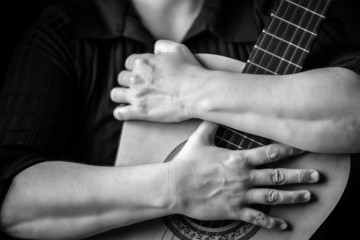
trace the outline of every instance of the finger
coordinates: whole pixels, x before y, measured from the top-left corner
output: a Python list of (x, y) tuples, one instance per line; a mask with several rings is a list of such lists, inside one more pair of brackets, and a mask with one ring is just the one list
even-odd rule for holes
[(143, 83), (144, 81), (144, 79), (140, 77), (136, 74), (133, 74), (132, 72), (124, 70), (123, 72), (122, 70), (118, 76), (118, 82), (121, 86), (126, 87), (130, 87), (140, 83)]
[(267, 169), (253, 170), (253, 182), (254, 186), (277, 185), (289, 184), (302, 183), (316, 183), (319, 179), (319, 174), (316, 170), (308, 169), (289, 169), (278, 168), (274, 169)]
[(250, 164), (255, 165), (255, 166), (270, 163), (287, 157), (296, 155), (302, 153), (303, 153), (303, 151), (290, 146), (279, 143), (276, 143), (257, 148), (251, 149), (246, 151), (246, 158)]
[(218, 124), (212, 122), (204, 121), (203, 121), (192, 135), (193, 136), (195, 136), (199, 137), (205, 141), (209, 143), (213, 143), (216, 132), (219, 126)]
[(148, 64), (150, 60), (149, 60), (153, 54), (132, 54), (126, 59), (125, 63), (125, 67), (126, 69), (131, 71), (132, 70), (137, 66)]
[(135, 60), (138, 59), (141, 54), (133, 54), (128, 57), (127, 58), (125, 62), (125, 68), (129, 70), (132, 70), (134, 65)]
[(118, 88), (113, 88), (110, 93), (110, 97), (113, 102), (120, 103), (130, 103), (130, 90), (128, 88), (116, 87)]
[(285, 230), (287, 227), (287, 223), (283, 220), (279, 218), (271, 217), (255, 209), (244, 207), (246, 208), (242, 208), (240, 213), (239, 214), (239, 220), (241, 220), (259, 226), (274, 230)]
[(154, 49), (154, 53), (157, 54), (163, 53), (176, 52), (183, 50), (181, 49), (186, 49), (185, 45), (175, 42), (167, 40), (158, 40), (155, 44)]
[(245, 201), (249, 204), (254, 204), (275, 205), (304, 203), (309, 201), (311, 197), (311, 196), (310, 192), (306, 190), (288, 191), (272, 189), (260, 188), (253, 188), (255, 189), (250, 189), (246, 194)]
[(129, 87), (130, 85), (130, 79), (133, 75), (130, 71), (125, 70), (121, 71), (118, 75), (118, 80), (117, 78), (119, 85), (126, 87)]
[(114, 109), (113, 114), (116, 119), (120, 121), (124, 121), (136, 119), (139, 120), (143, 120), (136, 110), (135, 111), (135, 107), (131, 105), (127, 105), (123, 106), (119, 106)]

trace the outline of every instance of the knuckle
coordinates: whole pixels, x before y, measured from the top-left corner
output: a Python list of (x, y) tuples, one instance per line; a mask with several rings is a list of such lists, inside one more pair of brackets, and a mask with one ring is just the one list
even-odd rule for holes
[(287, 154), (290, 156), (294, 154), (294, 148), (293, 147), (288, 145), (287, 148)]
[(134, 62), (134, 66), (140, 66), (145, 64), (148, 62), (143, 58), (139, 57), (135, 59)]
[(136, 108), (141, 115), (147, 115), (148, 113), (148, 109), (146, 105), (144, 104), (138, 104), (137, 103)]
[(247, 182), (250, 184), (255, 184), (256, 180), (256, 173), (255, 175), (253, 171), (250, 171), (252, 172), (248, 174), (247, 177)]
[(230, 164), (229, 165), (233, 167), (235, 165), (236, 165), (242, 161), (240, 161), (242, 158), (243, 153), (242, 155), (242, 153), (232, 152), (230, 152), (228, 156), (228, 161), (226, 162)]
[(262, 159), (261, 154), (259, 151), (241, 151), (239, 155), (239, 157), (242, 163), (248, 165), (252, 165), (252, 162), (259, 162), (259, 159), (262, 163)]
[(277, 159), (279, 157), (280, 153), (279, 149), (277, 147), (273, 146), (268, 146), (266, 149), (266, 155), (269, 161), (273, 161)]
[(137, 76), (131, 76), (129, 79), (130, 86), (131, 85), (135, 85), (141, 83), (141, 77)]
[(239, 207), (235, 206), (229, 206), (227, 207), (226, 207), (225, 211), (227, 216), (232, 219), (236, 219), (239, 218)]
[(145, 101), (144, 97), (146, 94), (146, 90), (143, 88), (139, 87), (139, 88), (134, 89), (133, 94), (133, 96), (136, 100), (137, 98), (137, 103), (140, 105), (144, 103)]
[(273, 183), (274, 184), (279, 185), (284, 184), (286, 180), (284, 170), (280, 168), (276, 168), (278, 169), (274, 169), (271, 174), (271, 179)]
[(295, 192), (291, 192), (290, 195), (290, 202), (293, 203), (297, 203), (298, 201), (298, 197), (296, 193)]
[(267, 194), (265, 199), (266, 203), (271, 204), (277, 204), (279, 200), (279, 195), (278, 191), (274, 190), (275, 189), (270, 189)]
[(133, 62), (137, 55), (135, 54), (133, 54), (129, 56), (125, 61), (125, 66), (130, 67), (130, 66)]
[(300, 170), (298, 174), (298, 182), (301, 183), (306, 181), (305, 175), (306, 177), (306, 171), (304, 170)]
[(232, 157), (231, 157), (233, 161), (237, 162), (240, 166), (243, 165), (244, 165), (250, 162), (252, 158), (252, 156), (246, 151), (235, 151), (237, 152), (233, 152)]
[(262, 213), (256, 213), (258, 214), (254, 214), (252, 217), (251, 222), (255, 225), (263, 225), (263, 224), (265, 220), (265, 215)]

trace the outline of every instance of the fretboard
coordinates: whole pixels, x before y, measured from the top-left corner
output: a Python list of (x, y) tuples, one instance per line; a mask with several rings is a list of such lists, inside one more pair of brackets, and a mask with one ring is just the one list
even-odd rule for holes
[[(253, 74), (280, 75), (297, 73), (301, 71), (303, 66), (304, 61), (309, 52), (316, 37), (321, 23), (325, 18), (325, 14), (332, 0), (281, 0), (275, 12), (272, 13), (265, 27), (257, 41), (244, 68), (243, 73)], [(233, 129), (225, 126), (220, 126), (215, 138), (215, 142), (217, 146), (230, 149), (249, 149), (265, 145), (269, 143), (268, 139), (239, 131)]]

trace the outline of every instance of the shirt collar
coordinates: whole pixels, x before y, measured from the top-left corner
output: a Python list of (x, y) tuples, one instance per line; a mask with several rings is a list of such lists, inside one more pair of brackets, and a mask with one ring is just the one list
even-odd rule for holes
[[(143, 26), (137, 14), (131, 4), (130, 0), (79, 0), (74, 3), (74, 13), (71, 23), (71, 27), (75, 35), (82, 38), (101, 39), (109, 39), (121, 37), (131, 38), (144, 43), (151, 44), (155, 41), (149, 32)], [(218, 0), (205, 0), (202, 8), (197, 18), (185, 37), (184, 41), (200, 33), (208, 30), (221, 39), (231, 42), (254, 42), (260, 34), (260, 30), (254, 16), (253, 4), (253, 0), (228, 0), (224, 1)]]

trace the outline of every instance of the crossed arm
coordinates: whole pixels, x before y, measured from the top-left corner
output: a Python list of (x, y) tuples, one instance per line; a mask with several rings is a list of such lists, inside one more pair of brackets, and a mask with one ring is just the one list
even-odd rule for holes
[(204, 65), (216, 66), (218, 70), (233, 64), (233, 72), (210, 70), (203, 67), (184, 45), (168, 41), (158, 41), (155, 47), (156, 54), (131, 55), (126, 62), (127, 71), (123, 71), (119, 76), (119, 84), (124, 87), (113, 89), (111, 96), (115, 102), (130, 104), (126, 106), (120, 106), (114, 111), (114, 115), (118, 120), (140, 119), (154, 121), (174, 122), (192, 118), (198, 118), (226, 125), (231, 127), (292, 145), (298, 148), (314, 152), (337, 153), (359, 152), (360, 128), (360, 76), (355, 72), (342, 68), (323, 68), (285, 76), (264, 76), (239, 73), (241, 65), (217, 57), (199, 56)]
[(255, 209), (251, 208), (250, 204), (263, 204), (270, 205), (303, 203), (310, 200), (311, 194), (308, 190), (287, 191), (275, 190), (274, 185), (305, 183), (316, 183), (319, 178), (318, 172), (311, 169), (256, 169), (260, 165), (265, 164), (300, 153), (297, 149), (281, 144), (275, 144), (246, 151), (234, 151), (216, 148), (212, 142), (216, 131), (216, 124), (204, 122), (191, 137), (183, 149), (173, 161), (166, 163), (152, 164), (124, 167), (100, 167), (64, 162), (46, 162), (35, 165), (18, 174), (14, 179), (1, 210), (1, 225), (11, 236), (33, 239), (81, 239), (108, 230), (151, 219), (173, 214), (182, 214), (204, 220), (217, 220), (224, 219), (241, 220), (275, 230), (285, 230), (288, 224), (282, 219), (269, 216)]
[[(318, 173), (310, 169), (270, 169), (258, 170), (256, 166), (292, 155), (298, 151), (281, 144), (275, 144), (261, 148), (247, 151), (233, 151), (215, 148), (210, 140), (215, 131), (215, 125), (205, 123), (192, 137), (178, 159), (166, 164), (144, 165), (133, 167), (99, 167), (63, 162), (46, 162), (32, 166), (17, 175), (14, 179), (1, 210), (1, 225), (9, 234), (20, 237), (43, 239), (77, 239), (110, 229), (174, 213), (181, 213), (192, 217), (204, 219), (239, 219), (272, 229), (285, 229), (287, 224), (284, 220), (271, 217), (248, 207), (252, 203), (271, 204), (303, 203), (309, 200), (310, 194), (307, 190), (285, 192), (273, 190), (271, 185), (298, 183), (312, 183), (318, 180)], [(159, 54), (130, 57), (126, 65), (129, 70), (121, 73), (119, 79), (121, 84), (131, 88), (117, 88), (111, 93), (114, 101), (131, 104), (114, 110), (115, 116), (120, 119), (142, 119), (158, 121), (179, 121), (192, 117), (198, 117), (229, 125), (251, 132), (278, 140), (287, 140), (289, 134), (297, 134), (293, 145), (309, 150), (325, 151), (332, 146), (312, 145), (301, 138), (301, 132), (296, 129), (306, 129), (308, 134), (321, 119), (328, 119), (330, 110), (322, 110), (319, 115), (318, 109), (323, 106), (318, 99), (328, 99), (328, 104), (335, 104), (338, 118), (343, 121), (357, 122), (358, 109), (355, 105), (358, 75), (344, 69), (330, 69), (331, 73), (336, 73), (334, 80), (328, 71), (318, 70), (321, 93), (328, 93), (327, 98), (316, 92), (316, 97), (310, 93), (314, 90), (309, 82), (309, 96), (320, 102), (318, 107), (310, 100), (314, 112), (305, 112), (299, 116), (297, 111), (283, 104), (284, 109), (279, 109), (271, 96), (276, 92), (279, 104), (287, 96), (293, 96), (289, 90), (301, 78), (305, 78), (307, 73), (290, 76), (288, 88), (280, 88), (280, 79), (270, 82), (256, 76), (247, 76), (237, 73), (205, 70), (198, 62), (183, 46), (175, 46), (176, 54), (158, 49)], [(337, 148), (339, 152), (356, 151), (356, 147), (343, 144)], [(201, 195), (198, 187), (207, 182), (213, 182), (211, 187)], [(340, 132), (345, 140), (353, 130), (346, 133), (339, 131), (345, 125), (341, 125), (333, 130)], [(226, 189), (230, 191), (223, 195), (209, 196), (220, 189)], [(251, 95), (251, 90), (265, 98), (261, 100)], [(329, 88), (325, 81), (340, 83)], [(228, 202), (223, 200), (224, 195), (233, 196)], [(196, 171), (197, 178), (193, 178), (187, 173)], [(229, 98), (236, 88), (241, 89), (233, 97)], [(281, 125), (286, 116), (291, 120), (286, 124)], [(342, 75), (347, 79), (345, 84), (339, 80)], [(231, 181), (223, 181), (223, 176), (230, 176)], [(200, 199), (212, 199), (207, 205)], [(229, 103), (225, 109), (222, 105), (223, 101)], [(237, 119), (228, 123), (226, 118)], [(256, 186), (269, 186), (258, 190)], [(248, 101), (243, 101), (242, 96), (247, 96)], [(299, 124), (295, 119), (304, 119)], [(266, 126), (275, 126), (268, 130)], [(322, 137), (315, 133), (313, 137)], [(298, 99), (291, 104), (298, 104)], [(215, 66), (221, 62), (217, 59)], [(338, 101), (332, 100), (335, 95)], [(189, 167), (194, 171), (186, 171)], [(158, 70), (163, 65), (163, 71)], [(230, 184), (225, 187), (222, 183)]]

